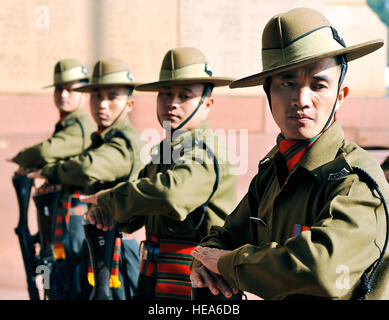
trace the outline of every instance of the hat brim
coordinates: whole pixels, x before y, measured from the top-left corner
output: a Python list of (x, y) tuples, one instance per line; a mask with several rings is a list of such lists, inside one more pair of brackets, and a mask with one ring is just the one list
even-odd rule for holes
[(142, 91), (158, 91), (162, 87), (168, 87), (178, 85), (195, 84), (208, 83), (212, 84), (216, 87), (227, 86), (236, 79), (232, 78), (216, 77), (200, 77), (198, 78), (178, 79), (166, 80), (143, 84), (136, 87), (135, 90)]
[(308, 57), (304, 59), (288, 64), (284, 65), (262, 72), (246, 77), (242, 78), (230, 83), (229, 88), (239, 88), (257, 86), (262, 85), (266, 78), (287, 71), (304, 66), (325, 58), (339, 56), (343, 54), (348, 62), (357, 59), (373, 52), (377, 50), (382, 47), (384, 43), (382, 39), (376, 39), (378, 40), (373, 40), (356, 45), (351, 46), (341, 49), (333, 51), (326, 52), (322, 54)]
[(89, 80), (89, 78), (87, 77), (83, 78), (67, 81), (65, 82), (51, 84), (46, 86), (42, 87), (42, 89), (45, 89), (53, 87), (64, 84), (77, 81)]
[(120, 83), (100, 84), (90, 84), (78, 87), (78, 88), (73, 89), (74, 91), (83, 92), (91, 92), (97, 90), (95, 89), (100, 89), (114, 87), (125, 87), (134, 88), (139, 85), (141, 85), (141, 83), (137, 83), (133, 82), (135, 83)]

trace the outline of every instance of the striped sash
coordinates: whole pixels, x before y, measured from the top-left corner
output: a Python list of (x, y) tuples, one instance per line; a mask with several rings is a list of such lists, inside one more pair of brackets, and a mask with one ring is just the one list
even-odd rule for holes
[[(132, 236), (129, 234), (122, 232), (121, 231), (117, 237), (116, 237), (111, 270), (110, 281), (110, 288), (120, 288), (121, 286), (121, 282), (119, 276), (120, 253), (122, 242), (122, 240), (131, 240)], [(93, 269), (92, 266), (91, 261), (89, 258), (88, 272), (87, 279), (88, 277), (88, 282), (91, 286), (95, 285)]]
[(66, 259), (66, 255), (64, 241), (64, 234), (69, 228), (70, 216), (83, 216), (87, 211), (87, 204), (83, 203), (78, 199), (82, 193), (78, 192), (73, 193), (75, 194), (67, 195), (61, 200), (62, 204), (61, 208), (57, 215), (54, 236), (54, 259)]
[(155, 295), (157, 299), (170, 299), (191, 300), (191, 292), (190, 269), (189, 269), (192, 259), (190, 252), (198, 245), (198, 243), (180, 240), (166, 239), (160, 239), (159, 244), (159, 251), (156, 269), (156, 278)]

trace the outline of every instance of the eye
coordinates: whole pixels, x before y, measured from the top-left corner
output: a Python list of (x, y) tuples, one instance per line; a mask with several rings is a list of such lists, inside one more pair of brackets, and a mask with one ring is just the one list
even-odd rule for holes
[(181, 100), (186, 100), (192, 98), (187, 94), (180, 94), (179, 97)]
[(322, 83), (316, 83), (318, 84), (314, 84), (313, 87), (314, 90), (320, 90), (327, 89), (327, 85), (326, 85)]
[(294, 82), (290, 81), (282, 81), (281, 84), (281, 86), (285, 87), (289, 87), (294, 86)]

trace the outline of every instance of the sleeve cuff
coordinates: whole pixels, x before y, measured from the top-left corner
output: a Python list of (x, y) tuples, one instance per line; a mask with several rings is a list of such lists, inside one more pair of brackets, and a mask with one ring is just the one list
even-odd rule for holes
[(111, 211), (112, 212), (110, 203), (111, 204), (113, 196), (112, 190), (110, 189), (109, 189), (100, 193), (100, 194), (97, 200), (99, 206), (105, 210), (107, 211)]
[(236, 260), (239, 253), (242, 248), (241, 247), (232, 251), (221, 256), (218, 261), (217, 266), (224, 279), (231, 285), (235, 287), (238, 287), (238, 280), (236, 274)]

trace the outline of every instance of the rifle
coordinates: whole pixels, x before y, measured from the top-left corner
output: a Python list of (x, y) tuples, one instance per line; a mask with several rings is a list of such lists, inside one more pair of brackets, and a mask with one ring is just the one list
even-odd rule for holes
[(28, 292), (31, 300), (40, 300), (38, 290), (36, 286), (35, 279), (36, 262), (35, 255), (35, 243), (38, 242), (37, 235), (31, 236), (28, 226), (28, 221), (27, 216), (28, 212), (28, 208), (33, 180), (23, 175), (14, 175), (12, 178), (13, 185), (15, 189), (19, 206), (19, 221), (15, 231), (18, 237), (20, 246), (22, 253), (25, 270), (27, 278)]
[[(40, 245), (40, 250), (38, 260), (37, 258), (38, 265), (48, 266), (49, 278), (55, 266), (54, 251), (54, 235), (55, 225), (58, 207), (61, 196), (61, 190), (53, 190), (53, 191), (37, 193), (33, 195), (33, 198), (37, 211)], [(55, 290), (51, 289), (50, 283), (44, 283), (45, 293), (45, 298), (47, 297), (53, 300)], [(46, 281), (51, 278), (44, 280)]]
[(94, 280), (95, 284), (88, 300), (112, 300), (112, 296), (110, 293), (110, 279), (112, 263), (116, 237), (118, 233), (118, 226), (115, 222), (114, 228), (107, 231), (103, 231), (94, 225), (90, 224), (89, 220), (83, 219), (83, 225), (85, 236), (89, 249), (90, 257), (94, 274)]

